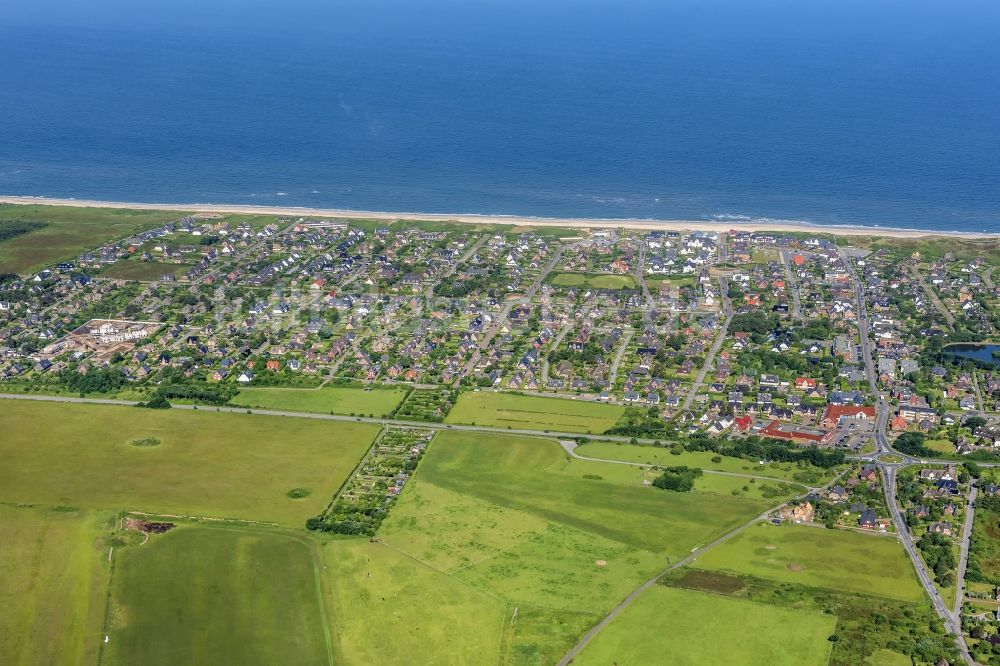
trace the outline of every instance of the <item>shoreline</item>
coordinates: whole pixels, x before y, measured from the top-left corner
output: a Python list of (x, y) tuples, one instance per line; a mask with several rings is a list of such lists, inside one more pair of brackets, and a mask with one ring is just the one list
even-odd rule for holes
[(329, 217), (383, 220), (413, 220), (536, 227), (595, 228), (615, 227), (644, 230), (711, 231), (760, 231), (814, 233), (841, 236), (884, 236), (898, 238), (918, 238), (938, 236), (984, 240), (1000, 238), (1000, 232), (944, 231), (872, 226), (843, 226), (805, 222), (764, 220), (738, 220), (720, 221), (611, 218), (556, 218), (510, 215), (417, 213), (332, 209), (290, 206), (272, 206), (237, 204), (177, 204), (145, 203), (23, 196), (0, 196), (0, 204), (62, 206), (67, 207), (156, 210), (197, 213), (215, 213)]

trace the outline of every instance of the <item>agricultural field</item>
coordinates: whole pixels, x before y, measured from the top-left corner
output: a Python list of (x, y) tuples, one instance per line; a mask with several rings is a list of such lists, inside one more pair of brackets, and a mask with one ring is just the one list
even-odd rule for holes
[(308, 517), (319, 514), (359, 461), (379, 431), (374, 425), (185, 410), (156, 410), (116, 406), (10, 401), (0, 409), (0, 460), (0, 501), (40, 503), (106, 509), (125, 509), (266, 521), (300, 527)]
[(0, 550), (0, 663), (12, 666), (63, 663), (97, 663), (109, 568), (99, 538), (110, 522), (111, 517), (69, 508), (54, 509), (0, 504), (0, 524), (2, 531)]
[(210, 663), (269, 664), (285, 663), (325, 665), (334, 663), (320, 578), (317, 573), (318, 556), (310, 539), (274, 532), (181, 524), (164, 534), (152, 535), (146, 543), (118, 549), (111, 586), (108, 637), (102, 660), (106, 664), (181, 664)]
[(584, 287), (594, 289), (636, 289), (637, 285), (634, 277), (630, 275), (580, 273), (562, 272), (553, 274), (548, 280), (552, 285), (560, 287)]
[(624, 407), (610, 404), (498, 392), (463, 392), (444, 422), (524, 429), (587, 433), (602, 433), (614, 425), (624, 412)]
[(237, 396), (230, 401), (231, 404), (256, 408), (289, 411), (347, 414), (359, 414), (381, 416), (391, 414), (406, 395), (407, 388), (398, 387), (374, 388), (370, 389), (358, 387), (326, 387), (317, 389), (279, 388), (242, 388)]
[(854, 592), (909, 601), (923, 599), (923, 593), (910, 561), (901, 545), (893, 538), (850, 531), (821, 529), (790, 525), (775, 526), (763, 523), (742, 533), (700, 557), (695, 564), (699, 569), (716, 570), (740, 574), (748, 574), (780, 582), (789, 582), (847, 592)]
[(818, 611), (801, 611), (699, 592), (656, 585), (642, 595), (587, 646), (573, 662), (582, 666), (588, 665), (669, 663), (674, 664), (716, 664), (778, 666), (821, 666), (828, 663), (831, 647), (828, 637), (835, 632), (836, 618)]
[[(428, 568), (504, 602), (506, 609), (502, 661), (551, 664), (573, 644), (578, 636), (632, 590), (696, 546), (752, 517), (774, 502), (709, 492), (674, 493), (651, 488), (618, 475), (638, 471), (625, 466), (569, 460), (554, 440), (451, 431), (439, 433), (378, 535), (384, 546), (406, 554)], [(570, 468), (577, 466), (593, 478), (587, 478)]]
[[(832, 479), (838, 472), (834, 469), (824, 469), (804, 463), (786, 463), (772, 462), (761, 466), (758, 462), (727, 456), (720, 456), (711, 452), (683, 452), (679, 454), (672, 453), (670, 449), (644, 445), (634, 445), (609, 442), (592, 442), (577, 447), (576, 453), (581, 456), (610, 460), (615, 460), (662, 466), (675, 465), (684, 465), (701, 469), (753, 475), (816, 485)], [(715, 462), (713, 458), (720, 458), (720, 462)]]
[(0, 272), (25, 273), (67, 259), (71, 259), (94, 246), (184, 216), (182, 212), (168, 211), (90, 208), (75, 208), (56, 206), (0, 204), (0, 221), (9, 220), (37, 221), (45, 223), (44, 227), (0, 243)]

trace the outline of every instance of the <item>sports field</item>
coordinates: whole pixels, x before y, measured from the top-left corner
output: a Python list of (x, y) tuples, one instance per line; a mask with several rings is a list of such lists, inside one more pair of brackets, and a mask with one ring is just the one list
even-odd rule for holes
[(579, 433), (601, 433), (614, 425), (624, 412), (624, 407), (602, 403), (497, 392), (463, 392), (445, 420), (449, 423), (471, 424), (518, 429), (545, 430)]
[(578, 665), (647, 664), (767, 666), (826, 666), (832, 646), (827, 637), (834, 633), (837, 617), (816, 611), (802, 611), (728, 598), (711, 594), (657, 585), (647, 591), (597, 636), (573, 662)]
[(630, 275), (562, 272), (553, 274), (548, 281), (555, 286), (566, 287), (584, 287), (596, 289), (636, 289), (637, 285), (634, 277)]
[(307, 538), (257, 531), (182, 525), (165, 534), (151, 536), (148, 543), (121, 548), (118, 554), (111, 587), (108, 641), (101, 661), (106, 664), (311, 664), (323, 666), (334, 664), (322, 593), (311, 541)]
[(103, 517), (82, 511), (0, 505), (0, 663), (10, 666), (41, 664), (96, 663), (108, 580), (108, 566), (97, 540), (101, 533)]
[[(450, 431), (439, 434), (379, 533), (385, 547), (404, 553), (415, 562), (502, 601), (507, 609), (500, 661), (524, 659), (529, 663), (550, 664), (557, 660), (585, 630), (637, 586), (698, 545), (750, 518), (768, 506), (768, 502), (712, 492), (669, 493), (617, 476), (621, 472), (634, 475), (634, 469), (618, 465), (569, 460), (554, 440)], [(578, 465), (601, 479), (587, 479), (566, 468)], [(492, 638), (482, 628), (482, 642)]]
[[(0, 485), (0, 501), (21, 502), (258, 520), (300, 527), (306, 519), (322, 510), (375, 438), (379, 428), (373, 425), (204, 411), (152, 410), (129, 407), (7, 400), (0, 409)], [(161, 442), (155, 446), (136, 446), (132, 442), (152, 437)], [(310, 491), (305, 498), (291, 498), (286, 493), (296, 488)]]
[(73, 259), (80, 253), (102, 243), (185, 216), (183, 212), (165, 211), (63, 207), (57, 206), (0, 204), (0, 220), (44, 221), (45, 227), (0, 243), (0, 272), (21, 273), (41, 268), (65, 259)]
[(351, 414), (373, 414), (377, 417), (390, 414), (399, 404), (405, 396), (407, 389), (400, 387), (366, 389), (359, 387), (325, 387), (318, 389), (277, 388), (244, 388), (230, 402), (236, 405), (267, 409), (324, 413)]
[(781, 582), (792, 582), (847, 592), (855, 592), (910, 601), (922, 599), (923, 593), (911, 563), (902, 546), (892, 537), (790, 525), (776, 526), (762, 523), (702, 555), (693, 565), (700, 569), (715, 570), (753, 575)]

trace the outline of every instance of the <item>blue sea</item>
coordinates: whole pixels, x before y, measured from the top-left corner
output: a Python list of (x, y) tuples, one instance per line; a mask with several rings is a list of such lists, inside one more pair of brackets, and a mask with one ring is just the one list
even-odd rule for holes
[(0, 194), (158, 202), (259, 204), (421, 212), (713, 220), (764, 218), (834, 224), (1000, 232), (1000, 2), (964, 0), (355, 0), (177, 0), (159, 3), (112, 0), (7, 0), (0, 15)]

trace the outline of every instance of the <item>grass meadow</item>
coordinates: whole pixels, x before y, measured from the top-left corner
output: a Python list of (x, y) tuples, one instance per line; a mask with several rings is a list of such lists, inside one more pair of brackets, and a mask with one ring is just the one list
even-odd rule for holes
[(483, 663), (482, 655), (498, 655), (506, 613), (506, 603), (496, 596), (473, 588), (445, 572), (437, 570), (383, 543), (373, 543), (366, 540), (331, 540), (322, 547), (322, 555), (335, 609), (335, 638), (345, 664), (410, 663), (419, 655), (424, 663), (455, 664)]
[(802, 611), (724, 597), (707, 593), (656, 585), (641, 596), (588, 645), (573, 662), (581, 666), (617, 664), (724, 664), (736, 666), (823, 666), (829, 662), (831, 644), (827, 639), (835, 630), (836, 617), (817, 611)]
[(0, 663), (10, 666), (42, 664), (97, 663), (109, 568), (104, 556), (107, 552), (98, 546), (98, 539), (111, 518), (78, 510), (0, 505)]
[(141, 281), (158, 281), (163, 275), (180, 276), (190, 269), (194, 264), (176, 263), (167, 263), (155, 261), (144, 262), (134, 258), (117, 261), (100, 272), (102, 277)]
[(320, 580), (316, 574), (312, 539), (254, 530), (181, 525), (162, 535), (152, 535), (147, 543), (124, 548), (117, 554), (111, 587), (108, 638), (102, 660), (104, 664), (294, 664), (326, 666), (334, 663)]
[[(610, 442), (593, 442), (577, 447), (576, 453), (581, 456), (610, 460), (615, 460), (662, 466), (684, 465), (701, 469), (759, 476), (791, 481), (796, 480), (796, 475), (809, 475), (813, 482), (831, 480), (836, 474), (837, 470), (827, 470), (806, 464), (772, 462), (762, 466), (755, 461), (727, 456), (719, 456), (712, 452), (683, 452), (679, 454), (673, 454), (670, 449), (644, 445), (621, 444)], [(721, 458), (720, 462), (713, 462), (714, 457)]]
[(169, 211), (64, 207), (59, 206), (0, 204), (0, 220), (24, 220), (45, 222), (47, 226), (36, 231), (0, 243), (0, 272), (25, 273), (67, 259), (72, 259), (82, 252), (108, 241), (185, 216), (183, 212)]
[(637, 285), (634, 277), (630, 275), (585, 273), (562, 272), (553, 274), (548, 280), (552, 285), (562, 287), (583, 287), (595, 289), (636, 289)]
[(390, 414), (400, 403), (406, 395), (407, 388), (400, 387), (367, 389), (358, 387), (325, 387), (317, 389), (279, 388), (243, 388), (230, 402), (237, 405), (257, 408), (293, 411), (346, 414), (373, 414), (377, 417)]
[[(0, 460), (0, 501), (27, 502), (105, 509), (121, 509), (265, 521), (300, 527), (307, 518), (320, 512), (361, 458), (378, 432), (378, 426), (204, 411), (154, 410), (126, 407), (9, 400), (0, 408)], [(155, 437), (162, 442), (156, 446), (134, 446), (131, 440)], [(311, 491), (306, 498), (289, 498), (286, 493), (298, 487)]]
[(509, 427), (513, 429), (550, 430), (560, 432), (589, 433), (601, 433), (614, 425), (625, 411), (623, 406), (558, 398), (551, 398), (499, 392), (463, 392), (445, 420), (448, 423), (472, 424), (496, 427)]
[(763, 523), (742, 533), (698, 558), (693, 566), (702, 569), (752, 575), (780, 582), (789, 582), (847, 592), (854, 592), (909, 601), (923, 599), (923, 592), (910, 561), (901, 545), (895, 538), (840, 530), (832, 530), (790, 525), (775, 526)]
[[(503, 623), (482, 628), (480, 640), (491, 646), (495, 637), (501, 638), (499, 660), (503, 663), (553, 664), (591, 626), (641, 582), (647, 580), (696, 546), (752, 517), (773, 502), (710, 492), (670, 493), (642, 485), (635, 469), (619, 465), (571, 460), (552, 439), (454, 432), (440, 432), (379, 533), (380, 546), (433, 573), (504, 605)], [(415, 591), (400, 597), (400, 605), (432, 611)], [(369, 619), (351, 619), (349, 612), (345, 621), (372, 624)], [(373, 564), (378, 550), (366, 549)], [(393, 619), (380, 612), (378, 624)], [(441, 663), (462, 663), (443, 658)]]

